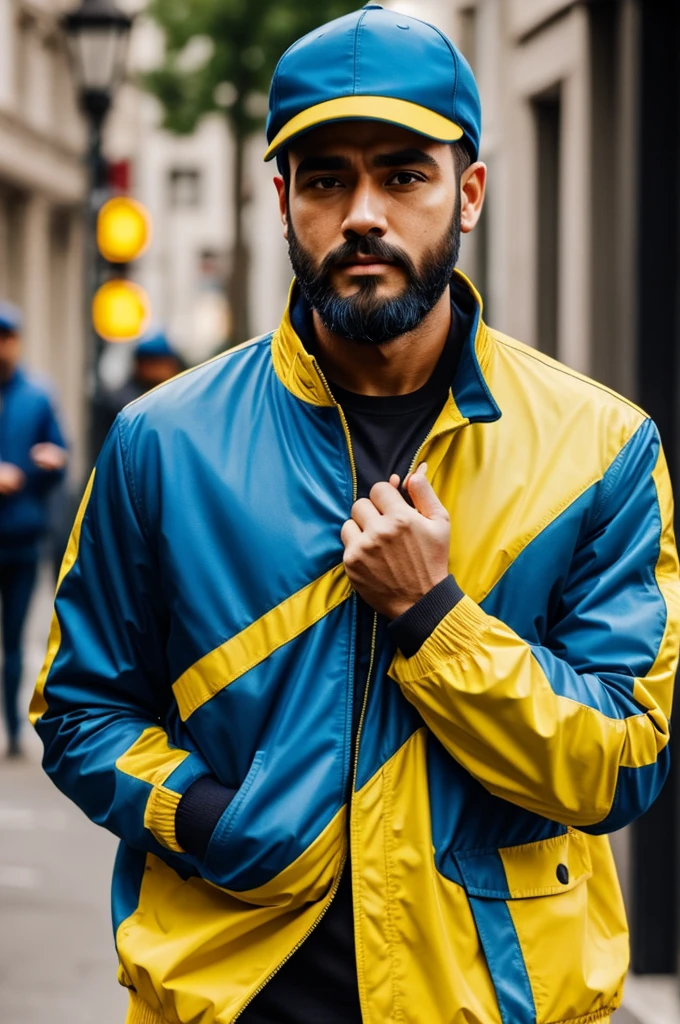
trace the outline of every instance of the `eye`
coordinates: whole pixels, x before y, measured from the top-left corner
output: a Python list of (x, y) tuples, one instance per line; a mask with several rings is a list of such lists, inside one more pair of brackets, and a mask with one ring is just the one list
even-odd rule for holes
[(395, 184), (401, 186), (407, 186), (417, 182), (421, 182), (425, 180), (422, 176), (410, 171), (398, 171), (388, 180), (387, 184)]
[(342, 187), (343, 183), (337, 178), (330, 176), (325, 176), (313, 180), (309, 182), (308, 187), (320, 190), (330, 190), (339, 186)]

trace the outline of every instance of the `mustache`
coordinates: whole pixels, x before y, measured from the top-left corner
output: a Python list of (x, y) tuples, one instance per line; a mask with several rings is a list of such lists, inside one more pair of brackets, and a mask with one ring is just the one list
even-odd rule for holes
[(415, 265), (407, 253), (395, 246), (390, 245), (376, 235), (367, 235), (348, 240), (325, 257), (320, 268), (320, 275), (325, 275), (336, 266), (350, 262), (357, 256), (371, 256), (383, 261), (389, 262), (401, 268), (412, 278), (416, 275)]

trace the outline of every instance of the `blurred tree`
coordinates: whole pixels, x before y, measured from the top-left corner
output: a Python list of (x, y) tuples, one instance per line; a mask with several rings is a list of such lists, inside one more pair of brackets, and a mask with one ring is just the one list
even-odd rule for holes
[(262, 127), (266, 114), (266, 96), (274, 69), (280, 56), (296, 39), (319, 25), (356, 9), (361, 0), (151, 0), (147, 10), (163, 31), (166, 43), (164, 65), (144, 76), (144, 84), (161, 102), (164, 112), (164, 127), (176, 133), (191, 133), (205, 114), (222, 110), (226, 116), (235, 142), (231, 186), (235, 230), (228, 294), (232, 317), (231, 343), (236, 343), (249, 338), (248, 307), (249, 253), (244, 231), (244, 210), (249, 197), (244, 186), (244, 154), (247, 137)]

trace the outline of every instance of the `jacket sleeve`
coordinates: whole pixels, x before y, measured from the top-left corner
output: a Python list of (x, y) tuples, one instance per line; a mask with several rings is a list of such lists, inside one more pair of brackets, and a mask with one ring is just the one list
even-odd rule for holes
[(544, 646), (528, 642), (465, 595), (411, 659), (397, 651), (389, 672), (451, 755), (495, 795), (548, 818), (595, 833), (617, 830), (644, 812), (658, 795), (669, 767), (669, 722), (680, 632), (680, 586), (672, 522), (673, 504), (667, 468), (655, 426), (649, 419), (640, 426), (602, 480)]
[(172, 744), (162, 725), (172, 696), (165, 655), (168, 623), (160, 576), (153, 549), (141, 527), (126, 468), (119, 421), (107, 438), (79, 509), (61, 569), (46, 658), (32, 701), (30, 715), (44, 745), (43, 766), (57, 786), (94, 821), (105, 826), (134, 847), (166, 857), (169, 852), (185, 857), (175, 834), (175, 812), (183, 792), (196, 780), (209, 774), (208, 766), (188, 741), (180, 748)]

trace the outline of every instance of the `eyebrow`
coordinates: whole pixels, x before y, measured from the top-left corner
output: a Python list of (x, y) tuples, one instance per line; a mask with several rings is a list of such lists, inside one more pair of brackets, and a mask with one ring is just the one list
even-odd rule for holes
[(399, 151), (378, 155), (373, 162), (375, 167), (397, 167), (409, 164), (423, 165), (438, 168), (439, 164), (431, 155), (417, 148), (408, 148)]
[[(438, 162), (429, 154), (417, 148), (413, 147), (389, 153), (379, 154), (373, 161), (373, 166), (390, 168), (401, 167), (405, 165), (423, 165), (435, 168), (439, 167)], [(311, 155), (303, 159), (298, 166), (295, 173), (296, 182), (306, 174), (317, 172), (347, 170), (351, 169), (351, 163), (346, 157), (334, 156)]]
[(330, 156), (312, 155), (303, 159), (298, 166), (295, 173), (296, 180), (309, 173), (323, 171), (329, 171), (348, 170), (351, 166), (350, 161), (346, 158), (338, 156)]

